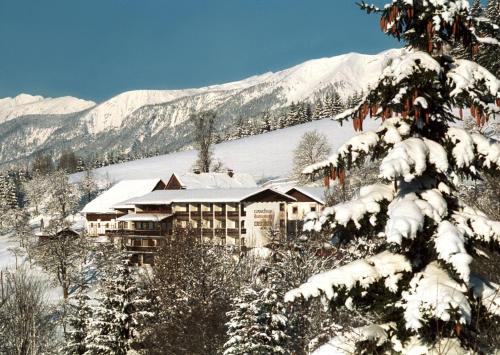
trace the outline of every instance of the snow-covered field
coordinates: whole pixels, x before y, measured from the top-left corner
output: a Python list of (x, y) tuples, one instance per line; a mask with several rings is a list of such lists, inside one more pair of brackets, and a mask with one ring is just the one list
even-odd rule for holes
[[(224, 166), (238, 172), (251, 174), (257, 180), (281, 177), (287, 177), (292, 170), (293, 152), (303, 134), (307, 131), (316, 130), (326, 135), (334, 151), (349, 138), (356, 134), (351, 124), (346, 124), (342, 126), (338, 123), (329, 119), (324, 119), (271, 132), (215, 145), (215, 157), (223, 162)], [(196, 159), (196, 151), (190, 150), (103, 167), (95, 170), (96, 178), (113, 182), (125, 179), (151, 178), (155, 177), (167, 178), (174, 172), (180, 173), (190, 171)], [(374, 121), (370, 119), (365, 121), (365, 130), (377, 128), (381, 121)], [(72, 181), (78, 181), (83, 174), (79, 173), (72, 176)]]

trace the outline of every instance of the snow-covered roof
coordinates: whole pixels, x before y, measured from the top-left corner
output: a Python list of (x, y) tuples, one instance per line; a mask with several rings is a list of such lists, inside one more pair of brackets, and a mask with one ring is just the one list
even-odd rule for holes
[(116, 213), (113, 207), (122, 201), (130, 199), (135, 197), (142, 196), (152, 191), (161, 180), (162, 179), (158, 178), (154, 179), (123, 180), (115, 184), (108, 190), (98, 196), (84, 207), (82, 211), (84, 213)]
[(125, 215), (118, 218), (117, 221), (149, 221), (158, 222), (172, 216), (174, 214), (165, 214), (143, 213), (131, 213)]
[(121, 203), (119, 204), (136, 205), (161, 205), (175, 203), (213, 203), (236, 202), (240, 202), (261, 192), (270, 191), (280, 195), (283, 199), (283, 201), (292, 201), (296, 200), (292, 197), (274, 190), (258, 187), (253, 188), (214, 189), (169, 190), (157, 190), (140, 197), (135, 197)]
[(303, 194), (318, 202), (318, 203), (325, 204), (325, 189), (322, 187), (297, 186), (293, 187), (288, 189), (287, 190), (283, 192), (287, 194), (291, 192), (290, 191), (294, 190), (294, 189)]
[(227, 173), (221, 173), (211, 172), (209, 173), (195, 173), (173, 174), (185, 189), (214, 189), (243, 188), (258, 187), (254, 179), (250, 174), (242, 173), (235, 173), (231, 176)]

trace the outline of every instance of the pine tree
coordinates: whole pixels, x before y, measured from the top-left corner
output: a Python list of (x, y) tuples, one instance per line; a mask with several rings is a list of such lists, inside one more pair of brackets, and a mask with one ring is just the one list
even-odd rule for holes
[(69, 324), (70, 328), (66, 336), (66, 345), (61, 349), (61, 353), (67, 355), (84, 355), (88, 350), (86, 342), (87, 337), (90, 331), (89, 324), (92, 317), (92, 310), (89, 304), (90, 299), (86, 293), (87, 291), (87, 287), (80, 287), (76, 297), (76, 303), (69, 317)]
[(233, 310), (227, 313), (231, 320), (227, 323), (228, 330), (227, 333), (229, 339), (224, 346), (224, 355), (265, 354), (289, 354), (286, 345), (288, 338), (286, 334), (287, 320), (285, 313), (285, 309), (274, 287), (268, 287), (260, 288), (253, 286), (248, 286), (243, 289), (240, 296), (236, 297), (233, 301)]
[(272, 130), (272, 119), (270, 114), (269, 111), (265, 111), (263, 115), (262, 120), (260, 133), (264, 133), (269, 132)]
[(477, 255), (474, 245), (498, 248), (500, 239), (499, 222), (491, 220), (483, 213), (466, 205), (459, 197), (457, 183), (461, 178), (476, 179), (479, 172), (498, 177), (500, 168), (499, 144), (491, 142), (479, 133), (471, 133), (450, 124), (458, 120), (453, 109), (468, 107), (479, 126), (484, 124), (490, 115), (498, 114), (500, 101), (499, 80), (484, 68), (469, 60), (455, 60), (442, 52), (445, 45), (452, 47), (457, 42), (472, 51), (481, 43), (495, 41), (478, 37), (473, 25), (479, 20), (471, 16), (466, 2), (461, 0), (434, 1), (418, 0), (409, 1), (395, 0), (381, 9), (361, 3), (361, 9), (381, 15), (380, 25), (384, 32), (407, 43), (400, 56), (387, 65), (379, 82), (354, 108), (335, 118), (341, 121), (351, 119), (356, 131), (362, 130), (362, 122), (368, 115), (382, 119), (382, 125), (377, 131), (359, 134), (344, 144), (332, 158), (308, 168), (307, 173), (323, 173), (326, 181), (338, 178), (342, 184), (346, 169), (362, 165), (368, 159), (381, 160), (379, 167), (381, 182), (362, 187), (357, 198), (324, 210), (321, 216), (307, 218), (303, 227), (309, 231), (327, 230), (342, 245), (356, 238), (363, 239), (384, 238), (378, 254), (351, 262), (333, 270), (316, 275), (298, 288), (288, 292), (285, 298), (287, 302), (320, 297), (333, 309), (340, 307), (356, 308), (375, 315), (377, 320), (362, 327), (337, 333), (321, 350), (339, 353), (408, 353), (419, 349), (420, 353), (432, 353), (445, 346), (460, 354), (468, 350), (482, 351), (492, 344), (479, 341), (483, 329), (497, 323), (500, 313), (499, 300), (500, 286), (486, 281), (471, 270), (471, 263)]
[(92, 307), (93, 316), (88, 327), (91, 331), (87, 335), (84, 343), (87, 349), (86, 354), (93, 354), (126, 355), (137, 340), (142, 322), (146, 317), (150, 317), (151, 313), (145, 310), (149, 302), (141, 296), (141, 292), (134, 279), (127, 255), (123, 255), (120, 263), (117, 264), (115, 269), (107, 272), (102, 281), (100, 290), (101, 296), (98, 300), (98, 304)]
[(313, 115), (314, 119), (319, 119), (324, 118), (323, 115), (323, 104), (321, 99), (319, 99), (316, 104), (314, 108), (314, 112)]
[[(486, 24), (481, 21), (476, 24), (477, 32), (482, 36), (489, 37), (498, 41), (500, 36), (500, 2), (497, 0), (488, 0), (482, 15), (490, 21), (490, 24)], [(498, 78), (500, 74), (500, 59), (498, 53), (498, 46), (492, 45), (487, 42), (478, 44), (477, 55), (477, 62), (486, 68)]]
[(334, 91), (332, 95), (332, 117), (342, 112), (343, 110), (343, 105), (342, 100), (340, 96), (337, 91)]

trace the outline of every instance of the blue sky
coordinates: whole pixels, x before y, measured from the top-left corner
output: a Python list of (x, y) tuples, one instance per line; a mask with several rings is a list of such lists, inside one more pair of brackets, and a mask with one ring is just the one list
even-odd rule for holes
[(76, 0), (0, 0), (0, 97), (12, 96), (22, 92), (47, 96), (69, 95), (100, 101), (127, 90), (138, 89), (167, 89), (195, 87), (241, 79), (251, 75), (283, 69), (310, 59), (351, 52), (374, 53), (401, 45), (378, 31), (378, 16), (362, 13), (352, 0)]

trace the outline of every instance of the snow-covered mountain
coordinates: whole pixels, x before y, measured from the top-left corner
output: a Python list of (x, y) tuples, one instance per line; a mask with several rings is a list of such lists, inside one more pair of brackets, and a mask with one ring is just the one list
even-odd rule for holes
[(9, 97), (0, 99), (0, 123), (23, 116), (32, 115), (59, 115), (73, 113), (83, 111), (95, 106), (94, 102), (84, 100), (69, 96), (54, 98), (45, 98), (41, 96), (34, 96), (27, 94), (20, 94), (13, 98)]
[(382, 70), (391, 59), (399, 55), (400, 50), (389, 50), (376, 55), (367, 55), (355, 53), (308, 61), (288, 69), (274, 73), (270, 72), (234, 82), (194, 89), (172, 90), (142, 90), (125, 92), (97, 105), (91, 102), (70, 98), (46, 99), (26, 95), (0, 100), (0, 164), (30, 157), (38, 150), (52, 151), (55, 155), (64, 149), (71, 148), (83, 154), (91, 152), (114, 152), (147, 151), (160, 148), (172, 151), (188, 147), (192, 140), (192, 129), (188, 122), (190, 115), (198, 111), (212, 109), (217, 111), (220, 130), (233, 126), (238, 117), (256, 118), (265, 110), (276, 110), (298, 101), (312, 101), (325, 90), (334, 86), (344, 98), (365, 89), (377, 81)]
[[(167, 114), (174, 125), (180, 123), (188, 117), (191, 112), (202, 108), (209, 109), (222, 105), (233, 97), (239, 95), (242, 105), (267, 95), (276, 95), (276, 101), (271, 109), (294, 102), (306, 100), (313, 94), (320, 91), (330, 85), (335, 85), (345, 89), (341, 92), (346, 96), (356, 91), (364, 90), (376, 81), (382, 69), (386, 64), (388, 60), (398, 54), (399, 50), (392, 50), (376, 55), (367, 55), (352, 53), (329, 58), (311, 60), (288, 69), (274, 73), (271, 72), (234, 82), (195, 89), (177, 90), (142, 90), (125, 92), (106, 101), (86, 113), (82, 118), (86, 123), (90, 132), (96, 134), (106, 130), (120, 128), (130, 115), (134, 117), (145, 116), (139, 112), (134, 115), (137, 109), (148, 106), (151, 117), (157, 113)], [(170, 110), (165, 108), (174, 104), (176, 109)], [(185, 104), (186, 101), (192, 104)]]

